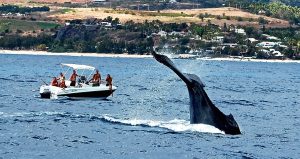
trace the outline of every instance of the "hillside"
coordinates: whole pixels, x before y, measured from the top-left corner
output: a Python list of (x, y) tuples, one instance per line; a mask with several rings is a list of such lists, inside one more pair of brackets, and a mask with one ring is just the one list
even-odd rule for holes
[(41, 3), (62, 3), (66, 2), (79, 3), (84, 3), (87, 1), (85, 0), (54, 0), (56, 1), (50, 0), (33, 0), (27, 1), (29, 0), (0, 0), (0, 3), (14, 4), (15, 3), (26, 3), (30, 2)]
[[(166, 23), (184, 23), (182, 22), (190, 23), (192, 22), (200, 24), (206, 24), (209, 20), (212, 24), (216, 24), (221, 26), (225, 23), (229, 25), (232, 24), (236, 25), (249, 26), (260, 27), (258, 20), (261, 16), (265, 19), (270, 22), (265, 27), (279, 28), (277, 27), (288, 27), (289, 25), (288, 21), (253, 14), (234, 8), (226, 7), (221, 8), (194, 9), (190, 10), (165, 10), (157, 12), (158, 11), (140, 11), (124, 10), (120, 9), (115, 10), (107, 8), (99, 8), (95, 9), (91, 8), (76, 8), (69, 10), (66, 12), (60, 12), (48, 13), (46, 16), (58, 19), (63, 22), (63, 21), (75, 19), (81, 19), (94, 18), (103, 19), (109, 16), (115, 18), (119, 18), (121, 22), (125, 22), (131, 20), (135, 22), (142, 22), (146, 20), (150, 21), (155, 20), (159, 20)], [(199, 18), (199, 14), (208, 15), (208, 17), (204, 18), (203, 21)], [(225, 16), (227, 18), (221, 18)], [(236, 18), (240, 16), (242, 18)]]

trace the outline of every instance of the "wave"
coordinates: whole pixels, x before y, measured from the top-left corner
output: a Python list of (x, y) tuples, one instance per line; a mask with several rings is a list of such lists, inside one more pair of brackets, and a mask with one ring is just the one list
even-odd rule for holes
[(213, 126), (204, 124), (190, 124), (190, 122), (189, 121), (176, 119), (169, 121), (161, 121), (149, 120), (129, 119), (125, 120), (112, 117), (104, 114), (102, 118), (107, 122), (121, 124), (125, 125), (138, 126), (151, 127), (155, 127), (167, 129), (176, 132), (193, 132), (212, 133), (225, 134), (224, 132), (218, 129)]
[[(180, 133), (181, 132), (195, 132), (221, 134), (225, 134), (224, 132), (218, 129), (213, 126), (204, 124), (190, 124), (190, 121), (176, 119), (169, 121), (146, 120), (136, 119), (137, 118), (131, 119), (121, 119), (109, 116), (108, 114), (97, 116), (99, 115), (83, 114), (73, 114), (69, 112), (49, 112), (45, 111), (47, 112), (31, 112), (9, 113), (0, 112), (0, 119), (7, 118), (14, 118), (14, 121), (25, 122), (36, 122), (40, 121), (34, 117), (45, 116), (52, 116), (60, 118), (72, 118), (72, 119), (76, 118), (80, 119), (85, 118), (85, 119), (90, 121), (95, 120), (99, 120), (103, 122), (106, 122), (114, 124), (134, 126), (149, 127), (161, 128)], [(25, 120), (18, 119), (18, 117), (24, 118), (25, 116)]]
[(6, 118), (21, 117), (31, 117), (44, 116), (42, 115), (49, 116), (53, 116), (66, 115), (70, 113), (66, 112), (50, 112), (47, 111), (43, 112), (20, 112), (10, 113), (0, 112), (0, 118)]
[(35, 83), (39, 81), (30, 79), (26, 80), (18, 80), (7, 78), (5, 78), (1, 77), (0, 80), (7, 81), (17, 82), (24, 83), (24, 82), (29, 83)]

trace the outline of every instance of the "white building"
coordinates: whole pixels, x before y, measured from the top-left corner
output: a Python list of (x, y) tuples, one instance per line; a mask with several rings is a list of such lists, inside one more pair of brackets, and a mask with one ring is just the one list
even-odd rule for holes
[(112, 24), (108, 22), (101, 22), (101, 24), (100, 22), (101, 26), (108, 27), (112, 27)]
[(163, 31), (160, 31), (156, 34), (162, 37), (166, 37), (167, 36), (167, 32)]
[(254, 38), (247, 38), (246, 41), (250, 41), (248, 42), (252, 43), (256, 42), (259, 41)]
[(236, 43), (225, 43), (220, 46), (223, 46), (223, 48), (228, 47), (233, 48), (238, 46), (238, 44)]
[(223, 43), (224, 40), (224, 36), (217, 36), (213, 38), (214, 41), (219, 43)]
[(256, 47), (268, 48), (272, 48), (280, 44), (276, 42), (261, 42), (257, 44)]
[(235, 28), (234, 32), (235, 30), (235, 33), (239, 34), (246, 35), (246, 33), (244, 29), (240, 28), (241, 29)]
[(283, 57), (284, 56), (281, 52), (277, 51), (273, 51), (272, 54), (276, 57)]
[(268, 35), (269, 34), (262, 34), (262, 36), (266, 37), (267, 40), (272, 40), (279, 41), (281, 40), (277, 37)]

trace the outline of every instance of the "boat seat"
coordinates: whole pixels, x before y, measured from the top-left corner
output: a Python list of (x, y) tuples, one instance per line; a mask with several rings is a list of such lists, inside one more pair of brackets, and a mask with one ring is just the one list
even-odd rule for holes
[(79, 80), (78, 78), (78, 83), (86, 83), (87, 80), (85, 76), (80, 76)]

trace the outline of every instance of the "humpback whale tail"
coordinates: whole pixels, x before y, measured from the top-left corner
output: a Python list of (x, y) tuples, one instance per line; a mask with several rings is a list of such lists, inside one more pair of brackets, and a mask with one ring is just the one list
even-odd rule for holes
[(193, 124), (201, 123), (211, 125), (223, 131), (227, 134), (233, 134), (231, 135), (241, 134), (239, 127), (237, 123), (232, 115), (226, 115), (223, 113), (212, 103), (204, 89), (204, 84), (197, 75), (191, 74), (184, 74), (179, 71), (175, 66), (173, 62), (166, 56), (157, 54), (154, 50), (153, 55), (156, 60), (161, 63), (165, 65), (175, 72), (186, 84), (189, 92), (190, 102), (190, 123)]

